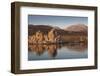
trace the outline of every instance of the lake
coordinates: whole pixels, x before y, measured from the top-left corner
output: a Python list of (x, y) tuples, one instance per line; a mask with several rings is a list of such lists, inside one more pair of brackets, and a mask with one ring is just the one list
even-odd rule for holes
[(32, 44), (28, 46), (28, 59), (29, 61), (36, 60), (51, 60), (54, 59), (52, 60), (57, 59), (77, 59), (81, 58), (79, 59), (84, 58), (88, 58), (88, 53), (87, 44), (85, 43), (65, 43), (63, 44), (47, 44), (49, 45), (43, 44), (36, 44), (32, 45)]

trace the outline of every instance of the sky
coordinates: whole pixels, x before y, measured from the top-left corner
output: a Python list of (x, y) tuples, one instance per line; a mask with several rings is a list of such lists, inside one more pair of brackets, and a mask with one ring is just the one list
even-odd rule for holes
[(57, 16), (43, 15), (28, 15), (28, 24), (39, 25), (50, 25), (54, 27), (56, 26), (62, 28), (66, 27), (70, 25), (77, 24), (83, 24), (88, 25), (88, 17), (79, 17), (65, 16)]

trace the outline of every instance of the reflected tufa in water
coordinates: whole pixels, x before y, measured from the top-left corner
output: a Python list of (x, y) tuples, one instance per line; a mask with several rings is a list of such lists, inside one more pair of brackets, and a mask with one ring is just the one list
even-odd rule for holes
[(58, 49), (60, 49), (64, 47), (65, 48), (70, 49), (70, 52), (72, 50), (80, 52), (83, 52), (87, 47), (87, 43), (66, 43), (64, 44), (47, 44), (49, 45), (45, 44), (29, 44), (29, 46), (28, 50), (35, 53), (37, 56), (41, 56), (42, 55), (46, 52), (48, 52), (48, 56), (49, 56), (53, 58), (55, 58), (57, 55), (58, 51), (62, 51)]

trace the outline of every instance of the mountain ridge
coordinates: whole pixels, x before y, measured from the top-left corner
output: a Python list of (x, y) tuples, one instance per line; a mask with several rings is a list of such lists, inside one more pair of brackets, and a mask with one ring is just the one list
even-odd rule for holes
[(47, 34), (51, 29), (55, 29), (55, 31), (59, 34), (63, 34), (61, 35), (68, 34), (75, 34), (73, 33), (77, 34), (75, 33), (87, 35), (88, 27), (86, 25), (82, 24), (73, 24), (75, 25), (71, 25), (66, 28), (62, 29), (61, 28), (57, 26), (53, 27), (50, 25), (28, 25), (28, 31), (29, 35), (31, 35), (37, 32), (38, 31), (40, 31), (44, 33), (45, 34)]

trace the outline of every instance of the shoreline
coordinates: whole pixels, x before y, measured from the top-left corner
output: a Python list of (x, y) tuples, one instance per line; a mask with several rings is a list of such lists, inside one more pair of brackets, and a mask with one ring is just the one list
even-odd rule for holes
[(76, 42), (44, 42), (46, 43), (42, 42), (30, 43), (27, 44), (34, 45), (41, 45), (39, 44), (43, 45), (42, 44), (46, 45), (55, 44), (70, 44), (68, 43), (74, 44), (83, 43), (87, 43), (84, 41), (80, 41)]

